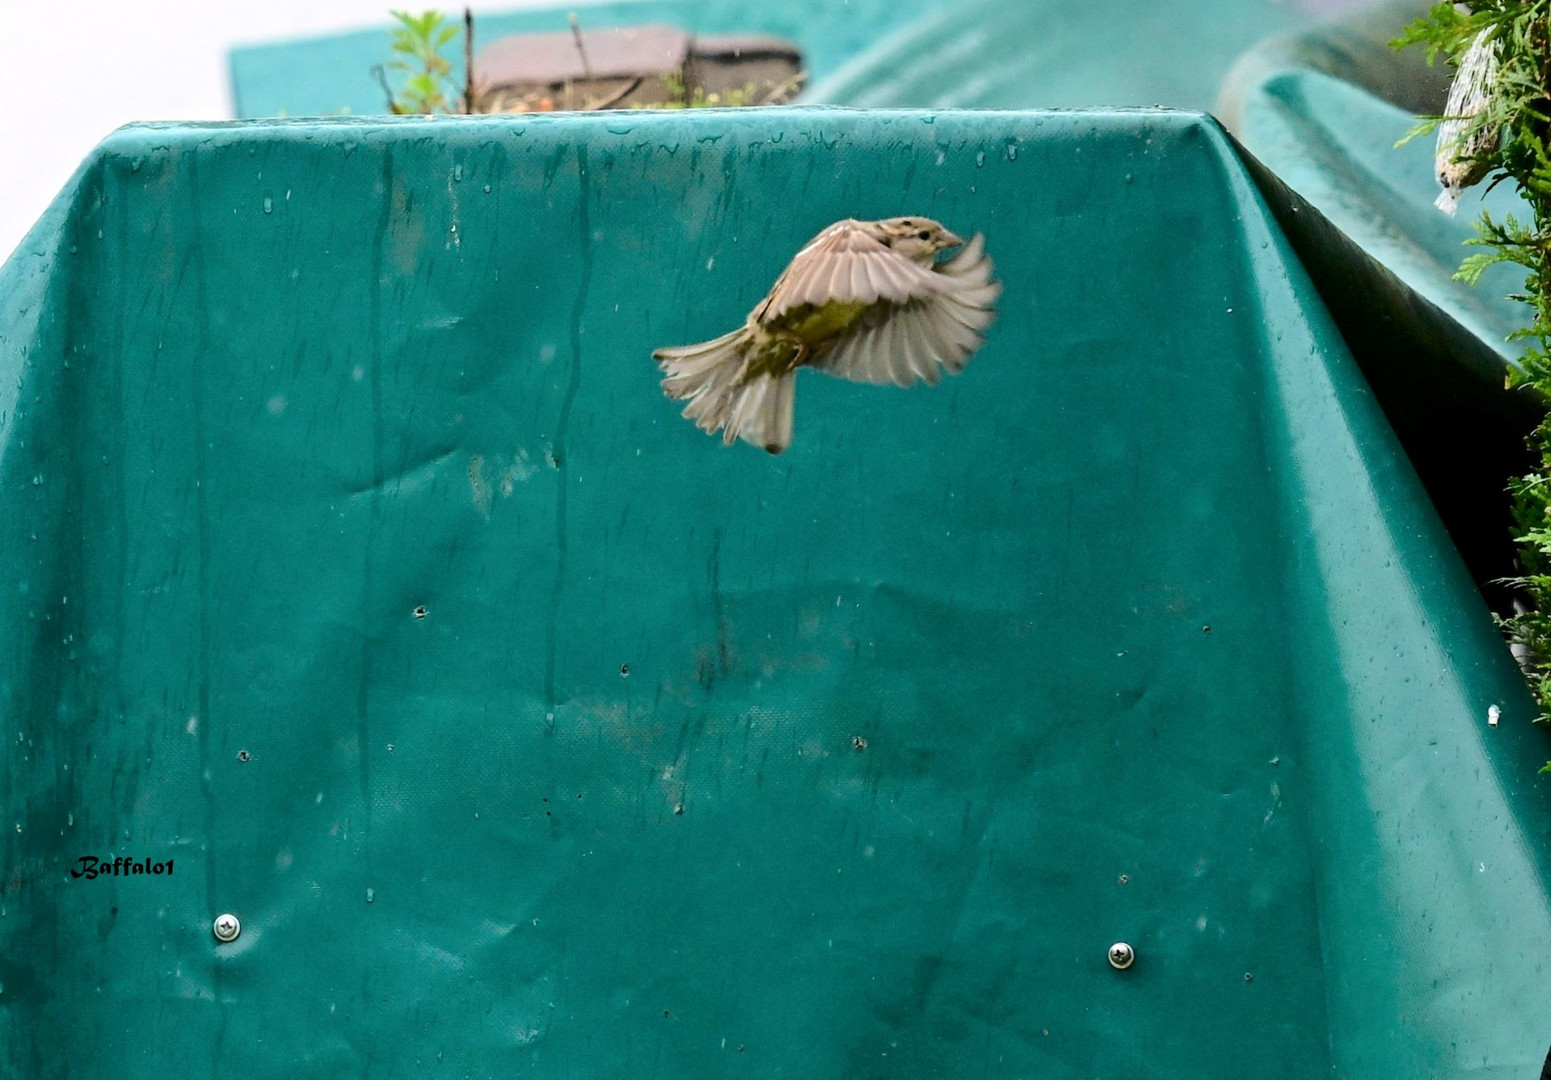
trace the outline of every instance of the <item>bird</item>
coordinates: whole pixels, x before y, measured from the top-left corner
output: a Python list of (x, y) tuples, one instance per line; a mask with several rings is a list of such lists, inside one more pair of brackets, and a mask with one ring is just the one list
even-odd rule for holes
[[(802, 366), (847, 380), (878, 385), (938, 384), (942, 371), (957, 375), (982, 344), (1002, 289), (978, 232), (967, 242), (938, 222), (918, 215), (871, 221), (843, 219), (822, 230), (800, 250), (738, 330), (701, 343), (657, 349), (652, 355), (663, 371), (662, 386), (667, 398), (686, 401), (682, 414), (710, 435), (722, 431), (724, 446), (742, 440), (775, 455), (785, 451), (793, 437), (795, 375)], [(957, 246), (957, 254), (938, 262), (939, 254)]]

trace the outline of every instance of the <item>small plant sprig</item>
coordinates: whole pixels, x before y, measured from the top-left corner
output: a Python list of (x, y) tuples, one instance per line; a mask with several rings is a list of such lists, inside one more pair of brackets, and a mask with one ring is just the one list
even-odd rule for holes
[(702, 86), (696, 86), (691, 93), (687, 93), (682, 73), (673, 71), (660, 77), (668, 99), (652, 107), (665, 109), (731, 107), (741, 107), (750, 103), (756, 90), (751, 82), (742, 88), (731, 89), (723, 93), (708, 93)]
[[(1423, 45), (1430, 64), (1441, 54), (1463, 71), (1458, 79), (1485, 77), (1480, 87), (1456, 87), (1468, 93), (1450, 93), (1451, 104), (1469, 101), (1456, 115), (1425, 118), (1411, 135), (1440, 133), (1439, 173), (1447, 188), (1440, 205), (1447, 205), (1460, 189), (1480, 180), (1514, 183), (1530, 210), (1531, 218), (1525, 222), (1510, 214), (1498, 219), (1483, 211), (1472, 244), (1484, 250), (1466, 257), (1455, 277), (1474, 286), (1488, 267), (1508, 262), (1524, 268), (1524, 291), (1513, 296), (1531, 307), (1531, 324), (1512, 336), (1526, 344), (1517, 370), (1510, 370), (1509, 385), (1538, 392), (1551, 401), (1551, 88), (1551, 0), (1472, 0), (1466, 11), (1449, 2), (1437, 4), (1393, 43), (1397, 47)], [(1510, 482), (1522, 576), (1512, 581), (1523, 591), (1527, 609), (1500, 623), (1519, 650), (1544, 723), (1551, 718), (1551, 418), (1547, 418), (1528, 439), (1536, 460), (1534, 471)]]
[(389, 108), (395, 114), (429, 114), (458, 112), (462, 90), (453, 78), (451, 63), (442, 52), (459, 34), (459, 28), (438, 11), (429, 10), (417, 15), (395, 9), (391, 14), (397, 24), (392, 31), (392, 50), (399, 57), (387, 65), (388, 70), (400, 73), (405, 77), (398, 92), (389, 91)]
[(740, 107), (783, 103), (800, 90), (806, 78), (806, 72), (800, 72), (768, 90), (761, 96), (754, 82), (746, 83), (743, 87), (708, 93), (702, 86), (695, 86), (692, 91), (687, 91), (682, 72), (670, 72), (659, 77), (666, 99), (660, 102), (632, 104), (632, 109), (692, 109), (726, 107)]

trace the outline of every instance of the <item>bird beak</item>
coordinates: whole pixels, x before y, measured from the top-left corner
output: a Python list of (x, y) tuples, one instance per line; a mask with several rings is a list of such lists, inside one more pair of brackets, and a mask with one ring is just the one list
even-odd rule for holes
[(940, 243), (943, 248), (962, 246), (965, 242), (963, 239), (951, 231), (944, 229), (941, 236)]

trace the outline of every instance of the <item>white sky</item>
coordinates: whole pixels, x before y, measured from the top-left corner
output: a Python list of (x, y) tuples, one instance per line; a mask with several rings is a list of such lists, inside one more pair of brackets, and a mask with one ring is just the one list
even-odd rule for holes
[[(226, 51), (232, 46), (387, 23), (388, 8), (452, 7), (429, 0), (0, 0), (7, 42), (4, 105), (0, 113), (0, 225), (0, 262), (11, 252), (94, 146), (111, 131), (129, 121), (225, 119), (232, 115)], [(527, 6), (536, 0), (501, 0), (498, 9)]]

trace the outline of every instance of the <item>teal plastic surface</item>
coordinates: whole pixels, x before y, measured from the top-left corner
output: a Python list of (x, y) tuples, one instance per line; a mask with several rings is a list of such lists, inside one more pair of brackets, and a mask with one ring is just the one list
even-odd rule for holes
[[(696, 34), (776, 34), (795, 42), (801, 48), (810, 78), (822, 78), (890, 32), (939, 5), (942, 0), (792, 0), (779, 4), (752, 5), (742, 0), (626, 0), (615, 2), (476, 15), (476, 47), (508, 34), (566, 31), (568, 14), (577, 13), (583, 28), (667, 23)], [(370, 68), (392, 59), (386, 6), (383, 25), (368, 30), (233, 49), (230, 56), (235, 112), (238, 117), (365, 115), (386, 113), (385, 97)], [(448, 57), (462, 80), (462, 54), (454, 47)]]
[(1259, 42), (1233, 65), (1219, 94), (1215, 115), (1231, 130), (1238, 128), (1245, 95), (1271, 72), (1286, 70), (1314, 71), (1351, 84), (1414, 115), (1433, 115), (1441, 110), (1452, 76), (1452, 67), (1440, 59), (1429, 65), (1424, 47), (1395, 48), (1393, 44), (1411, 23), (1425, 16), (1432, 6), (1427, 0), (1384, 0), (1364, 4), (1357, 10), (1296, 33), (1269, 37)]
[(1509, 478), (1529, 473), (1535, 461), (1526, 439), (1545, 416), (1545, 403), (1536, 393), (1505, 388), (1506, 364), (1498, 350), (1455, 318), (1451, 312), (1417, 292), (1338, 229), (1309, 202), (1247, 152), (1243, 156), (1275, 217), (1312, 279), (1478, 586), (1500, 616), (1512, 615), (1522, 594), (1509, 583), (1520, 574)]
[(1416, 124), (1416, 114), (1386, 102), (1354, 84), (1315, 70), (1281, 69), (1245, 87), (1230, 115), (1237, 137), (1262, 162), (1342, 232), (1413, 291), (1440, 308), (1490, 346), (1506, 361), (1516, 360), (1524, 345), (1508, 336), (1527, 325), (1527, 307), (1509, 296), (1523, 288), (1523, 272), (1505, 264), (1488, 269), (1475, 287), (1453, 279), (1475, 233), (1475, 220), (1484, 209), (1500, 219), (1508, 213), (1525, 219), (1529, 211), (1511, 186), (1479, 186), (1464, 193), (1458, 215), (1451, 217), (1432, 205), (1439, 191), (1434, 168), (1434, 138), (1419, 138), (1396, 147)]
[(1107, 106), (1154, 106), (1206, 110), (1213, 105), (1222, 79), (1240, 54), (1265, 37), (1308, 27), (1315, 21), (1286, 0), (1111, 0), (1075, 5), (1052, 0), (974, 0), (939, 8), (910, 23), (810, 87), (804, 100), (854, 106), (1051, 108)]
[(1504, 394), (1503, 382), (1523, 345), (1509, 336), (1527, 324), (1528, 307), (1509, 297), (1522, 289), (1523, 272), (1505, 264), (1489, 269), (1474, 288), (1454, 279), (1482, 209), (1525, 217), (1525, 207), (1510, 186), (1469, 191), (1456, 218), (1437, 210), (1433, 137), (1418, 138), (1397, 147), (1422, 115), (1442, 111), (1450, 73), (1446, 65), (1428, 67), (1422, 50), (1397, 51), (1389, 43), (1428, 6), (1415, 0), (1397, 0), (1339, 22), (1262, 43), (1240, 60), (1224, 83), (1217, 111), (1256, 160), (1256, 178), (1337, 323), (1477, 581), (1500, 613), (1511, 614), (1517, 596), (1501, 581), (1519, 574), (1507, 478), (1529, 472), (1534, 461), (1524, 441), (1545, 413), (1544, 403), (1526, 391)]
[[(1233, 148), (1209, 119), (1170, 113), (883, 113), (789, 110), (479, 120), (134, 126), (110, 138), (0, 274), (1, 711), (0, 1073), (55, 1078), (560, 1076), (1529, 1078), (1551, 1044), (1551, 786), (1534, 775), (1548, 748), (1517, 670), (1341, 339)], [(795, 444), (779, 459), (702, 436), (662, 396), (650, 349), (715, 334), (742, 317), (801, 243), (835, 218), (905, 213), (984, 233), (1005, 288), (999, 321), (963, 376), (910, 392), (800, 377)], [(84, 855), (176, 862), (172, 876), (72, 878)], [(244, 927), (228, 946), (210, 934), (223, 911)], [(1130, 971), (1106, 962), (1117, 939), (1137, 949)]]

